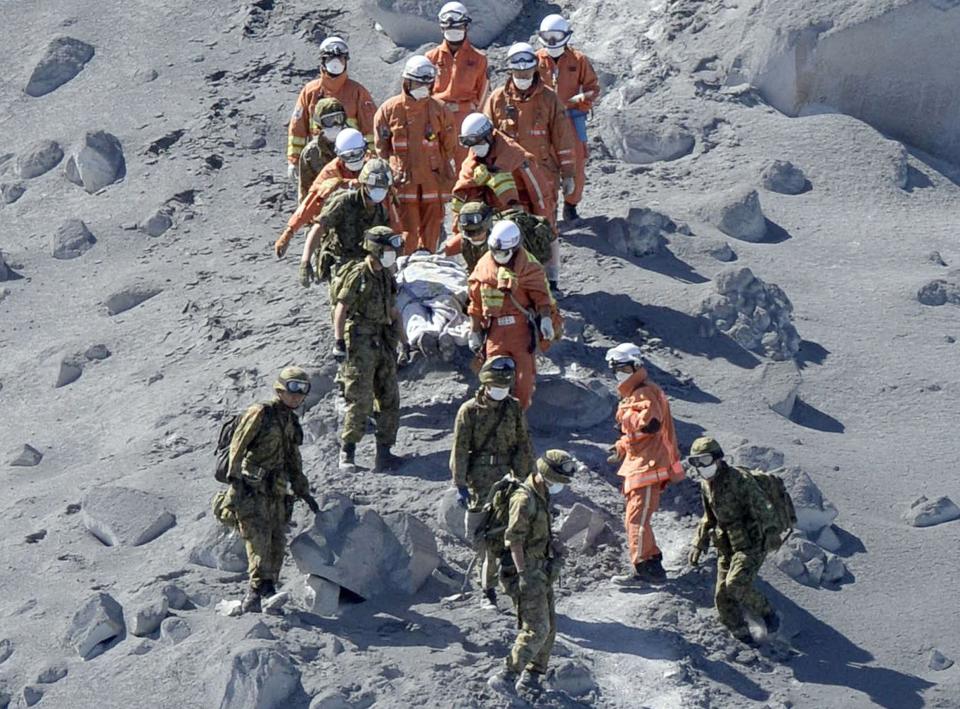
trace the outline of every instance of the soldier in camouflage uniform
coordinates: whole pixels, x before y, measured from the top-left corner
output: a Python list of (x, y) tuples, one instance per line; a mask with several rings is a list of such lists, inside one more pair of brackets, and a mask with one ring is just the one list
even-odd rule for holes
[(712, 540), (717, 550), (718, 558), (715, 603), (719, 618), (737, 639), (749, 644), (753, 643), (743, 612), (748, 611), (765, 622), (769, 632), (775, 632), (779, 625), (779, 618), (767, 599), (755, 587), (755, 581), (769, 549), (778, 546), (780, 532), (772, 505), (749, 471), (728, 465), (724, 459), (722, 449), (714, 439), (702, 436), (693, 442), (688, 462), (699, 471), (704, 514), (698, 526), (689, 557), (690, 565), (696, 566)]
[(298, 203), (303, 201), (315, 179), (326, 164), (337, 157), (334, 147), (336, 137), (346, 124), (346, 116), (344, 108), (340, 101), (332, 97), (319, 99), (314, 109), (313, 122), (320, 128), (320, 132), (311, 139), (300, 154), (298, 176)]
[[(466, 509), (466, 527), (469, 539), (485, 516), (483, 507), (494, 484), (509, 474), (519, 481), (525, 480), (532, 466), (532, 444), (527, 427), (525, 415), (517, 400), (508, 394), (514, 382), (515, 365), (511, 357), (497, 356), (486, 360), (479, 372), (480, 385), (475, 396), (461, 406), (456, 417), (450, 463), (453, 484), (458, 489), (458, 503)], [(496, 586), (499, 575), (499, 558), (504, 549), (502, 538), (496, 540), (476, 540), (479, 557), (482, 561), (480, 573), (483, 606), (488, 609), (496, 609)]]
[(510, 551), (514, 568), (502, 570), (504, 585), (510, 590), (516, 606), (520, 630), (505, 667), (493, 675), (487, 684), (495, 690), (508, 695), (514, 692), (540, 694), (540, 678), (546, 671), (556, 632), (556, 624), (553, 585), (559, 577), (561, 561), (554, 545), (549, 507), (551, 496), (560, 493), (576, 471), (576, 462), (567, 452), (553, 449), (546, 452), (536, 463), (536, 468), (510, 498), (509, 522), (505, 534), (505, 542)]
[[(552, 244), (556, 238), (548, 221), (544, 218), (527, 213), (520, 208), (512, 208), (496, 213), (489, 205), (479, 201), (470, 201), (462, 206), (457, 217), (460, 233), (460, 252), (466, 262), (468, 275), (472, 272), (476, 264), (487, 250), (486, 240), (494, 223), (505, 219), (513, 221), (521, 230), (524, 249), (542, 264), (550, 260)], [(445, 242), (445, 253), (452, 255), (456, 253), (456, 236)]]
[(303, 440), (303, 433), (294, 410), (301, 405), (310, 389), (310, 380), (305, 371), (296, 366), (283, 369), (274, 385), (276, 396), (269, 402), (252, 406), (238, 419), (230, 445), (228, 479), (230, 486), (226, 505), (235, 517), (240, 534), (245, 542), (248, 559), (249, 589), (242, 603), (243, 612), (260, 612), (261, 598), (274, 595), (285, 552), (285, 531), (292, 509), (292, 499), (288, 492), (288, 484), (295, 497), (302, 499), (315, 514), (320, 510), (317, 503), (310, 493), (309, 482), (303, 472), (299, 447)]
[(402, 460), (389, 450), (395, 444), (399, 425), (399, 390), (397, 378), (398, 346), (406, 341), (396, 300), (398, 287), (391, 270), (402, 244), (402, 237), (386, 226), (377, 226), (366, 230), (362, 244), (367, 254), (365, 259), (352, 262), (341, 268), (333, 284), (335, 346), (333, 356), (340, 364), (338, 377), (342, 385), (347, 408), (341, 432), (340, 469), (345, 472), (355, 472), (355, 451), (366, 430), (366, 423), (376, 404), (376, 455), (374, 469), (378, 472), (398, 466)]
[(458, 216), (458, 222), (461, 235), (461, 253), (466, 263), (468, 275), (472, 272), (476, 264), (487, 250), (487, 240), (492, 223), (493, 209), (481, 201), (471, 201), (462, 206)]

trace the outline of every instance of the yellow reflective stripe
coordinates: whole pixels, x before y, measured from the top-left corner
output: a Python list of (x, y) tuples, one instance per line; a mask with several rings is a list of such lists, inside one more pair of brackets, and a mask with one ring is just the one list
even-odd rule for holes
[(321, 183), (319, 187), (319, 191), (325, 191), (334, 187), (340, 183), (340, 178), (332, 177), (325, 180)]
[(497, 196), (501, 196), (507, 191), (516, 189), (516, 184), (512, 176), (508, 173), (500, 173), (492, 177), (489, 183), (490, 188), (494, 191)]
[(500, 266), (497, 273), (498, 281), (508, 280), (517, 280), (516, 274), (506, 266)]
[(490, 308), (498, 308), (502, 306), (504, 301), (504, 293), (498, 289), (486, 287), (481, 287), (481, 301), (484, 306)]
[(294, 146), (302, 148), (306, 145), (307, 139), (296, 136), (291, 135), (288, 139), (288, 146)]

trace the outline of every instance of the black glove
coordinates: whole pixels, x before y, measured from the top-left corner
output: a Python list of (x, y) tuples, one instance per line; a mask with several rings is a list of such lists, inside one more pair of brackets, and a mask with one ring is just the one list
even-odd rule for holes
[(468, 488), (464, 486), (458, 486), (457, 489), (458, 494), (457, 498), (457, 502), (459, 506), (465, 509), (468, 507), (469, 498), (470, 494)]
[(398, 368), (402, 368), (411, 363), (412, 360), (410, 344), (406, 343), (401, 343), (397, 359), (397, 364)]
[(307, 495), (302, 498), (304, 502), (308, 507), (314, 514), (319, 514), (320, 510), (319, 506), (315, 498), (311, 495)]
[(345, 341), (344, 339), (336, 339), (335, 346), (333, 349), (332, 354), (336, 362), (341, 363), (346, 359), (347, 355)]
[(654, 434), (658, 432), (661, 428), (661, 423), (659, 419), (652, 419), (648, 424), (640, 429), (641, 432), (645, 434)]

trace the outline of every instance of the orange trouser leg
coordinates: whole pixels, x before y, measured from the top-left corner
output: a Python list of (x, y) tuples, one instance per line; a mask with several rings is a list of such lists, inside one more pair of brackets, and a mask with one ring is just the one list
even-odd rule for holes
[(503, 327), (494, 324), (491, 329), (487, 340), (485, 353), (488, 358), (499, 355), (507, 355), (514, 359), (516, 366), (516, 377), (513, 392), (524, 410), (528, 409), (531, 404), (535, 386), (536, 371), (534, 354), (529, 352), (530, 340), (530, 332), (529, 327), (522, 315), (517, 315), (517, 324)]
[(625, 524), (629, 547), (631, 563), (635, 565), (660, 554), (650, 522), (653, 514), (658, 508), (660, 499), (660, 489), (658, 484), (654, 484), (632, 490), (626, 494), (626, 505)]
[(420, 221), (421, 225), (420, 242), (420, 247), (432, 254), (436, 253), (445, 214), (445, 203), (441, 201), (425, 201), (420, 203)]
[(575, 188), (572, 194), (564, 198), (566, 202), (573, 205), (577, 205), (581, 201), (585, 184), (585, 167), (588, 155), (588, 144), (577, 140), (575, 143), (574, 157), (575, 163)]
[(398, 200), (398, 209), (403, 228), (407, 235), (404, 245), (403, 251), (403, 255), (409, 255), (418, 248), (421, 228), (421, 218), (420, 203), (418, 199), (406, 199), (402, 198)]

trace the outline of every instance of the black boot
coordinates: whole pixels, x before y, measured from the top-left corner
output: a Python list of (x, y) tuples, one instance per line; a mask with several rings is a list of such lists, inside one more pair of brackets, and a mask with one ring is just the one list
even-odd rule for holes
[(248, 590), (243, 599), (241, 605), (241, 609), (242, 613), (261, 613), (261, 594), (260, 590), (251, 586)]
[(770, 613), (769, 613), (762, 618), (766, 626), (768, 633), (773, 634), (779, 630), (781, 623), (781, 619), (779, 613), (775, 610), (771, 609)]
[(654, 583), (666, 581), (667, 576), (662, 564), (662, 553), (642, 562), (640, 566), (639, 573), (647, 580)]
[(580, 218), (577, 211), (576, 205), (564, 202), (563, 211), (563, 220), (571, 222), (579, 220)]
[(341, 472), (356, 472), (355, 457), (356, 443), (348, 443), (346, 442), (341, 444), (338, 467)]
[(374, 468), (374, 472), (383, 472), (389, 470), (393, 470), (399, 467), (403, 462), (403, 458), (394, 454), (390, 450), (391, 446), (387, 444), (383, 444), (378, 442), (376, 446), (376, 450)]

